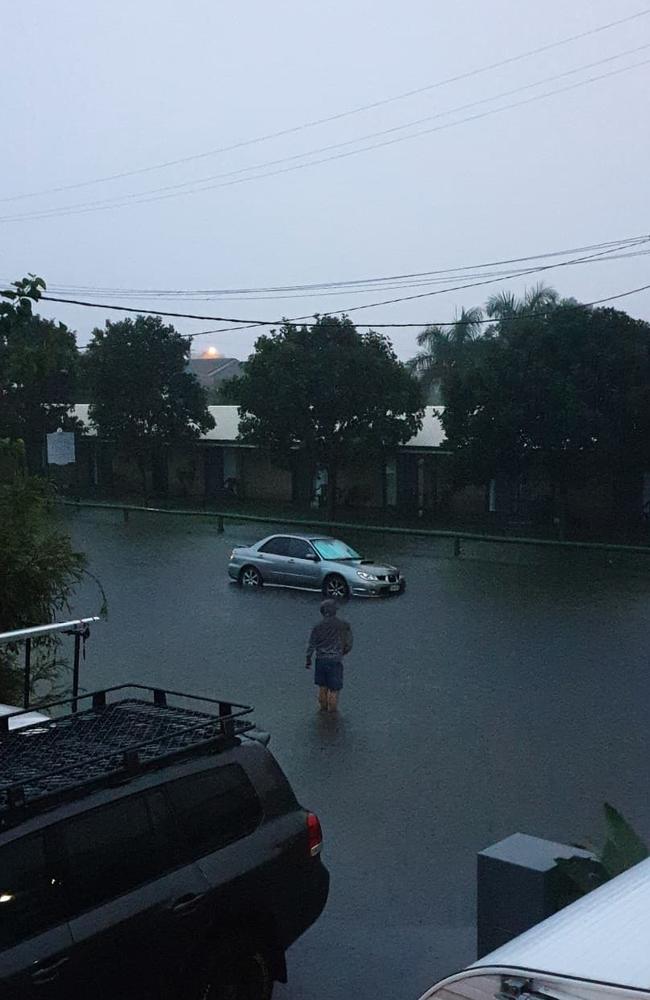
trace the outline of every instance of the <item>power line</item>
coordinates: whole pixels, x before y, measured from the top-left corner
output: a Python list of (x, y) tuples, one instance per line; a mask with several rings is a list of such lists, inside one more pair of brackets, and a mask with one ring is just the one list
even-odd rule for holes
[[(297, 322), (314, 317), (317, 313), (307, 314), (289, 319), (255, 320), (193, 314), (167, 311), (140, 309), (133, 307), (99, 303), (42, 295), (40, 300), (76, 305), (89, 308), (98, 308), (144, 315), (157, 315), (173, 318), (183, 318), (239, 324), (235, 329), (247, 329), (264, 326), (276, 326), (286, 322)], [(391, 299), (349, 307), (341, 310), (323, 311), (322, 315), (345, 315), (365, 309), (424, 298), (455, 291), (466, 290), (491, 284), (500, 279), (489, 278), (483, 280)], [(564, 267), (605, 256), (609, 251), (600, 252), (568, 261), (556, 262), (540, 266), (520, 270), (501, 276), (505, 281), (519, 277)], [(389, 325), (390, 324), (359, 324), (368, 327)], [(213, 332), (217, 333), (230, 332), (226, 328)], [(202, 334), (185, 335), (190, 338)], [(428, 324), (412, 324), (418, 326)]]
[[(397, 329), (437, 327), (455, 327), (459, 320), (445, 321), (435, 321), (429, 320), (425, 322), (388, 323), (354, 324), (359, 329), (385, 329), (392, 328)], [(585, 303), (567, 304), (563, 308), (585, 309), (631, 296), (635, 294), (650, 290), (650, 283), (644, 285)], [(472, 321), (475, 325), (493, 324), (507, 322), (513, 322), (529, 318), (539, 318), (549, 312), (546, 310), (502, 318), (497, 321), (493, 318), (483, 318)], [(190, 334), (178, 334), (189, 341), (202, 336), (210, 336), (221, 333), (244, 330), (249, 328), (244, 326), (227, 329), (208, 330)], [(82, 345), (79, 350), (86, 350), (89, 345)], [(257, 326), (262, 324), (251, 324)]]
[(223, 178), (235, 177), (256, 170), (291, 162), (322, 153), (351, 146), (357, 143), (395, 133), (443, 117), (473, 108), (541, 86), (614, 61), (650, 48), (650, 42), (601, 59), (506, 90), (490, 96), (429, 115), (398, 125), (364, 134), (352, 139), (315, 148), (303, 152), (192, 180), (168, 185), (129, 195), (96, 200), (89, 203), (81, 203), (78, 207), (90, 207), (108, 205), (120, 201), (138, 200), (146, 195), (153, 195), (173, 191), (182, 191)]
[(0, 198), (0, 202), (14, 201), (71, 190), (152, 172), (214, 156), (255, 144), (282, 137), (365, 112), (489, 72), (600, 33), (647, 16), (650, 12), (650, 7), (633, 14), (503, 59), (435, 82), (372, 102), (280, 130), (247, 139), (225, 146), (139, 168), (119, 172), (92, 179), (4, 197)]
[[(0, 222), (14, 222), (54, 218), (122, 208), (135, 204), (144, 204), (187, 195), (193, 195), (220, 188), (262, 179), (319, 165), (399, 143), (495, 115), (586, 86), (649, 65), (650, 58), (612, 71), (598, 75), (549, 91), (440, 125), (384, 140), (354, 149), (326, 156), (304, 163), (295, 163), (272, 170), (262, 170), (265, 166), (292, 161), (316, 154), (323, 151), (364, 141), (367, 136), (328, 146), (315, 149), (300, 154), (213, 176), (233, 178), (215, 183), (204, 183), (208, 179), (180, 184), (110, 199), (103, 199), (14, 215), (0, 217)], [(413, 126), (416, 122), (371, 134), (378, 136)], [(419, 121), (431, 120), (455, 112), (450, 111), (437, 113)], [(244, 177), (233, 175), (256, 169), (263, 172)], [(586, 67), (553, 76), (547, 80), (562, 78)], [(539, 86), (540, 82), (514, 89), (513, 93)], [(482, 99), (464, 107), (476, 106), (503, 95), (492, 98)], [(601, 60), (589, 65), (593, 67), (610, 61), (619, 55)], [(649, 48), (648, 44), (629, 51), (638, 51)], [(191, 186), (200, 183), (200, 188)]]
[[(240, 299), (229, 297), (229, 301), (273, 301), (293, 299), (313, 298), (316, 293), (321, 296), (338, 296), (348, 294), (364, 294), (375, 289), (388, 290), (427, 287), (433, 284), (449, 283), (452, 275), (448, 272), (439, 277), (410, 282), (389, 283), (394, 279), (386, 279), (386, 283), (375, 283), (371, 286), (352, 287), (346, 282), (340, 283), (348, 287), (324, 288), (320, 287), (317, 291), (303, 292), (297, 294), (260, 296), (251, 294)], [(174, 299), (186, 297), (181, 293), (168, 292), (162, 293), (139, 290), (113, 290), (84, 288), (54, 285), (50, 283), (47, 289), (60, 295), (91, 295), (98, 292), (104, 292), (109, 297), (133, 298)], [(629, 259), (649, 255), (650, 249), (629, 249), (638, 246), (645, 246), (647, 239), (639, 242), (616, 244), (611, 249), (615, 251), (622, 249), (627, 252), (612, 252), (606, 256), (585, 260), (579, 260), (575, 263), (604, 263), (611, 260)], [(468, 271), (464, 277), (478, 279), (488, 277), (496, 279), (507, 278), (508, 271), (485, 271), (479, 272)], [(582, 250), (594, 249), (594, 246), (559, 253), (547, 254), (518, 260), (528, 260), (562, 256)], [(213, 302), (214, 295), (206, 297), (197, 293), (191, 297)], [(461, 271), (465, 270), (460, 268), (452, 270)]]

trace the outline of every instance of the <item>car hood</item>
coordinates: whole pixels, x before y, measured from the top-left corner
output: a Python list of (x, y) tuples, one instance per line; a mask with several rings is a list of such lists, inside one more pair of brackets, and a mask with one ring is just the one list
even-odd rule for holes
[(399, 572), (397, 568), (393, 565), (385, 563), (379, 563), (372, 560), (364, 560), (360, 559), (358, 560), (350, 561), (347, 565), (363, 570), (374, 575), (378, 575), (393, 574)]

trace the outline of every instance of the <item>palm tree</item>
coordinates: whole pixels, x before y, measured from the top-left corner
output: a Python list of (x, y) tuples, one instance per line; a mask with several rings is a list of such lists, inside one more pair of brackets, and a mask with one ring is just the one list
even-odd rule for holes
[(559, 298), (558, 292), (550, 286), (539, 283), (531, 288), (526, 290), (523, 297), (519, 298), (511, 292), (501, 292), (488, 298), (485, 309), (486, 314), (497, 321), (506, 320), (527, 315), (533, 315), (547, 311), (558, 304)]
[(433, 325), (428, 327), (417, 336), (418, 346), (422, 348), (408, 363), (410, 369), (420, 380), (426, 393), (431, 394), (436, 390), (444, 373), (455, 363), (466, 344), (476, 339), (482, 332), (483, 312), (479, 307), (467, 309), (463, 308), (450, 328)]

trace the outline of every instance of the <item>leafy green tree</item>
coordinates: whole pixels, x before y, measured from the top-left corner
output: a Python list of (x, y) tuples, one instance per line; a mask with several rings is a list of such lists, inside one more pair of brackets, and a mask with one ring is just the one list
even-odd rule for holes
[(278, 461), (289, 467), (297, 463), (307, 470), (310, 482), (316, 468), (325, 468), (328, 474), (328, 504), (330, 515), (334, 512), (338, 471), (367, 455), (379, 456), (410, 439), (422, 425), (421, 388), (405, 366), (399, 362), (387, 338), (375, 332), (359, 333), (349, 318), (320, 317), (311, 327), (285, 323), (281, 329), (258, 337), (254, 353), (244, 365), (244, 373), (231, 381), (230, 390), (239, 401), (240, 433), (243, 440), (269, 449)]
[(569, 485), (588, 481), (609, 482), (614, 488), (613, 514), (625, 521), (638, 501), (641, 473), (650, 466), (650, 325), (613, 309), (594, 309), (560, 300), (551, 289), (536, 289), (521, 302), (505, 297), (488, 301), (487, 311), (496, 323), (453, 355), (442, 376), (442, 391), (445, 408), (442, 419), (448, 443), (454, 451), (465, 480), (483, 483), (498, 475), (511, 480), (537, 469), (552, 483), (561, 519), (565, 516)]
[(28, 466), (34, 473), (42, 470), (45, 435), (61, 427), (70, 428), (76, 423), (70, 413), (74, 398), (78, 358), (74, 333), (63, 324), (44, 319), (33, 313), (33, 303), (38, 300), (46, 286), (41, 278), (30, 275), (13, 284), (11, 289), (0, 292), (0, 437), (24, 440)]
[[(56, 613), (66, 609), (69, 597), (84, 571), (85, 557), (72, 549), (69, 538), (52, 524), (49, 511), (50, 495), (47, 483), (40, 479), (24, 476), (22, 472), (24, 457), (21, 444), (0, 441), (0, 467), (3, 473), (0, 485), (0, 632), (48, 623), (55, 618)], [(18, 703), (22, 692), (22, 671), (18, 648), (2, 645), (0, 649), (0, 702)], [(34, 644), (32, 677), (34, 682), (46, 678), (53, 680), (61, 665), (57, 658), (58, 642), (57, 638), (45, 638)]]
[(135, 320), (127, 319), (113, 323), (108, 321), (103, 329), (94, 329), (83, 363), (84, 375), (90, 394), (89, 419), (101, 436), (114, 442), (116, 447), (138, 463), (145, 495), (147, 491), (147, 467), (152, 458), (159, 456), (166, 446), (196, 439), (216, 425), (208, 410), (206, 393), (194, 376), (186, 370), (190, 349), (189, 342), (170, 325), (165, 325), (160, 317), (137, 316)]

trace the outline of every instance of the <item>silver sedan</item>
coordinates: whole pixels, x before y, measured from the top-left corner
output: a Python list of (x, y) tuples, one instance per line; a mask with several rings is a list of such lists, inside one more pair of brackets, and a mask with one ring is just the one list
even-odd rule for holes
[(362, 596), (378, 596), (402, 593), (407, 582), (395, 566), (362, 559), (360, 555), (342, 541), (331, 537), (302, 534), (274, 534), (250, 546), (236, 546), (231, 553), (228, 570), (229, 576), (242, 586), (257, 588), (265, 584), (320, 590), (325, 596), (335, 599), (344, 599), (351, 595)]

